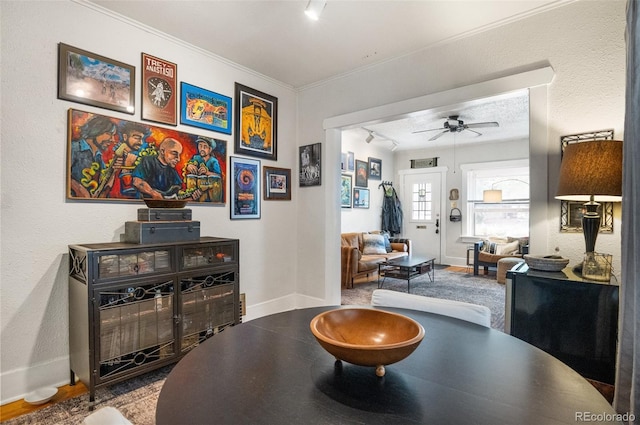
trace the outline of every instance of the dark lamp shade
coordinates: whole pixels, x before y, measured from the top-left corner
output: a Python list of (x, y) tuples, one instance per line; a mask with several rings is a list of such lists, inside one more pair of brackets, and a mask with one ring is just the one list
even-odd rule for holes
[(597, 141), (579, 142), (570, 144), (565, 147), (561, 164), (556, 199), (575, 201), (590, 201), (590, 196), (594, 196), (594, 202), (621, 202), (622, 190), (622, 141), (602, 140)]

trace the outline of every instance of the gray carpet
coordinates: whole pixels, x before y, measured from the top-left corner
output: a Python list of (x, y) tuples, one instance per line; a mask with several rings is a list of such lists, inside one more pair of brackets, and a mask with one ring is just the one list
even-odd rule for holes
[[(451, 271), (438, 267), (435, 271), (435, 281), (431, 282), (426, 274), (411, 280), (410, 285), (410, 290), (412, 294), (467, 302), (487, 306), (492, 312), (491, 327), (502, 331), (504, 327), (504, 312), (505, 286), (495, 281), (495, 274), (490, 274), (486, 276), (474, 276), (470, 273)], [(366, 283), (355, 284), (353, 289), (342, 289), (342, 305), (363, 305), (370, 304), (371, 294), (378, 286), (377, 282), (370, 282)], [(407, 292), (407, 280), (388, 278), (383, 283), (383, 289), (395, 290), (401, 292)]]
[[(438, 267), (435, 272), (435, 282), (430, 282), (426, 274), (411, 281), (411, 293), (426, 296), (463, 301), (488, 306), (491, 310), (492, 314), (491, 327), (502, 331), (504, 325), (504, 285), (498, 284), (495, 279), (495, 274), (484, 277), (461, 272), (448, 271)], [(116, 407), (133, 425), (154, 425), (156, 405), (159, 394), (166, 377), (173, 366), (167, 366), (149, 373), (105, 388), (98, 389), (96, 393), (96, 409), (108, 406)], [(29, 424), (48, 425), (80, 425), (85, 417), (91, 413), (88, 409), (88, 393), (80, 396), (54, 404), (26, 415), (7, 421), (3, 421), (2, 425), (25, 425)], [(342, 305), (370, 305), (371, 294), (377, 287), (377, 282), (355, 284), (355, 289), (342, 289)], [(383, 288), (403, 292), (407, 292), (407, 281), (388, 278), (384, 283)]]

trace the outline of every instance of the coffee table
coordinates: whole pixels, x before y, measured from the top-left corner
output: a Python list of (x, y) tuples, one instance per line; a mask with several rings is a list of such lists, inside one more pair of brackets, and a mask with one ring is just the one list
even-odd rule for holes
[[(435, 257), (407, 256), (405, 257), (389, 260), (378, 264), (378, 288), (382, 288), (383, 284), (387, 277), (407, 280), (407, 292), (410, 293), (410, 281), (413, 279), (426, 273), (432, 283), (434, 280), (434, 267)], [(379, 278), (383, 275), (382, 282)]]

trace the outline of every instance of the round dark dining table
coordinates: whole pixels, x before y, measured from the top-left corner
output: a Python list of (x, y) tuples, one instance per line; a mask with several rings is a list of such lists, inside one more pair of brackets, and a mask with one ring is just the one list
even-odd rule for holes
[(410, 317), (421, 323), (426, 331), (424, 339), (417, 349), (404, 360), (386, 367), (386, 375), (378, 379), (373, 368), (343, 363), (341, 367), (336, 366), (335, 359), (318, 344), (309, 328), (311, 319), (323, 311), (338, 308), (375, 308), (366, 306), (334, 306), (294, 310), (263, 317), (228, 328), (196, 347), (179, 362), (168, 375), (158, 399), (156, 414), (156, 425), (243, 424), (487, 424), (574, 424), (587, 416), (591, 423), (615, 423), (615, 411), (596, 389), (576, 372), (550, 355), (516, 338), (499, 331), (449, 317), (412, 310), (384, 308)]

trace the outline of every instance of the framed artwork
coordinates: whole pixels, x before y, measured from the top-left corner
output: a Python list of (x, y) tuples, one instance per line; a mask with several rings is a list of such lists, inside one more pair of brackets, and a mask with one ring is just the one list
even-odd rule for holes
[(369, 209), (369, 189), (353, 188), (353, 208), (362, 208)]
[(317, 186), (321, 185), (321, 143), (315, 143), (317, 144), (307, 145), (299, 147), (299, 183), (300, 187)]
[(349, 152), (351, 151), (347, 152), (347, 171), (353, 172), (355, 169), (355, 159), (354, 152)]
[(341, 171), (347, 171), (347, 165), (348, 167), (347, 160), (348, 162), (348, 157), (346, 152), (342, 152), (341, 155)]
[(232, 106), (232, 102), (231, 98), (181, 81), (181, 106), (180, 123), (226, 134), (231, 134)]
[(236, 121), (235, 126), (235, 153), (273, 160), (277, 160), (277, 121), (278, 99), (275, 97), (240, 84), (235, 82)]
[(283, 168), (271, 167), (264, 166), (263, 169), (264, 191), (264, 200), (291, 200), (291, 170)]
[(368, 165), (366, 161), (356, 160), (355, 163), (355, 186), (360, 187), (368, 187)]
[(381, 166), (382, 168), (381, 160), (376, 158), (369, 157), (368, 160), (368, 178), (372, 180), (381, 180), (382, 173), (381, 172)]
[(186, 199), (191, 202), (222, 204), (226, 203), (227, 145), (225, 141), (179, 131), (77, 110), (70, 109), (68, 115), (67, 172), (67, 198), (74, 200), (95, 200), (132, 201), (150, 198)]
[(231, 183), (230, 187), (231, 193), (231, 198), (230, 219), (260, 219), (260, 195), (261, 191), (260, 184), (260, 161), (252, 159), (231, 156)]
[[(566, 233), (583, 233), (582, 222), (582, 218), (586, 210), (584, 202), (578, 201), (563, 201), (561, 205), (561, 226), (560, 231)], [(613, 202), (601, 202), (597, 210), (598, 213), (601, 217), (601, 222), (599, 230), (599, 233), (613, 233)]]
[(142, 54), (142, 89), (141, 118), (144, 120), (177, 126), (177, 65), (159, 58), (143, 53)]
[(135, 114), (135, 67), (106, 57), (61, 43), (59, 43), (58, 72), (58, 98), (130, 114)]
[(341, 174), (341, 207), (344, 208), (351, 208), (352, 202), (352, 176), (348, 174)]

